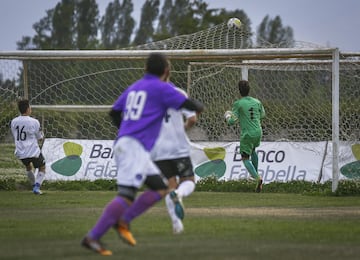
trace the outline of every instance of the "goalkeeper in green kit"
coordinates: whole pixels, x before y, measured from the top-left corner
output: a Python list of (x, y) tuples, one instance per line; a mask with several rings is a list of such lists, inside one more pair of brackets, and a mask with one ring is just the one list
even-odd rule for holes
[(257, 182), (255, 192), (261, 192), (262, 188), (262, 177), (258, 173), (258, 157), (255, 150), (260, 144), (262, 133), (261, 121), (265, 116), (265, 111), (261, 102), (257, 99), (249, 96), (250, 86), (248, 81), (244, 80), (239, 80), (238, 86), (241, 97), (233, 103), (232, 111), (226, 111), (224, 115), (226, 122), (230, 125), (237, 123), (239, 123), (241, 129), (240, 142), (240, 153), (242, 157), (242, 160), (247, 170), (250, 174)]

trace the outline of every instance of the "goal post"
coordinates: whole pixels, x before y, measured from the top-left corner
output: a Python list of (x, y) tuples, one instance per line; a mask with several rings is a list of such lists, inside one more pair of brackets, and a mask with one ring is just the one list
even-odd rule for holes
[(334, 192), (337, 190), (339, 179), (339, 155), (338, 157), (339, 151), (339, 122), (340, 124), (339, 117), (339, 78), (339, 49), (334, 49), (332, 55), (332, 112), (332, 138), (333, 156), (333, 161), (332, 165), (333, 171), (332, 191)]
[[(292, 142), (331, 142), (332, 162), (332, 190), (336, 191), (339, 180), (339, 170), (340, 140), (354, 144), (359, 141), (359, 109), (358, 102), (360, 95), (356, 80), (359, 76), (359, 62), (356, 54), (342, 56), (337, 48), (270, 48), (268, 49), (218, 49), (154, 50), (78, 51), (24, 51), (0, 52), (0, 75), (8, 67), (7, 63), (16, 62), (18, 68), (13, 75), (16, 80), (2, 80), (0, 98), (5, 109), (1, 112), (3, 121), (0, 127), (0, 139), (9, 141), (8, 121), (17, 114), (14, 104), (19, 96), (26, 97), (31, 101), (34, 116), (40, 118), (47, 138), (83, 139), (92, 140), (112, 140), (116, 131), (107, 118), (107, 114), (113, 102), (126, 87), (144, 74), (144, 61), (150, 53), (157, 51), (166, 54), (172, 65), (172, 82), (187, 91), (190, 96), (202, 101), (207, 109), (202, 115), (196, 127), (188, 133), (193, 142), (238, 142), (239, 128), (228, 128), (222, 119), (224, 111), (229, 109), (238, 94), (236, 85), (239, 79), (248, 79), (252, 86), (252, 95), (262, 100), (267, 111), (267, 117), (264, 122), (264, 131), (263, 142), (280, 142), (284, 140)], [(340, 84), (345, 87), (340, 91)]]

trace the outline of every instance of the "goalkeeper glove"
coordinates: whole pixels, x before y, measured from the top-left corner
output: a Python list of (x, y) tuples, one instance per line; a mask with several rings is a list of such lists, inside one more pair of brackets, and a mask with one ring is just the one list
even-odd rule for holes
[(230, 111), (227, 111), (224, 113), (224, 117), (227, 122), (232, 116), (234, 114)]

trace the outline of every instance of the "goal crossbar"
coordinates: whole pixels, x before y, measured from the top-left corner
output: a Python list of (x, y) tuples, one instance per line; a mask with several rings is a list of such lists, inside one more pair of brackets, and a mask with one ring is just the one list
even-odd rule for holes
[[(164, 50), (158, 51), (170, 58), (187, 59), (194, 59), (194, 58), (207, 56), (209, 58), (224, 58), (257, 59), (292, 58), (302, 58), (331, 59), (333, 53), (336, 49), (332, 48), (316, 49), (304, 49), (274, 48), (267, 49), (227, 49), (191, 50)], [(75, 51), (71, 50), (51, 51), (30, 50), (26, 51), (16, 51), (10, 52), (0, 51), (0, 59), (40, 60), (55, 59), (131, 59), (145, 59), (149, 54), (154, 52), (154, 50), (104, 50), (100, 51), (90, 50), (79, 50)]]

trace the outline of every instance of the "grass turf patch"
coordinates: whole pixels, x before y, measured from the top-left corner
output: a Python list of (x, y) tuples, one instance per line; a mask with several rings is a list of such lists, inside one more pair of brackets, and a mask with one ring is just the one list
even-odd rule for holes
[[(266, 194), (218, 192), (197, 192), (184, 200), (186, 213), (184, 221), (185, 233), (177, 236), (172, 234), (170, 221), (163, 201), (132, 222), (132, 231), (139, 244), (133, 248), (128, 246), (121, 241), (112, 229), (101, 239), (114, 254), (113, 259), (257, 259), (261, 258), (272, 259), (357, 259), (360, 252), (360, 202), (358, 197), (310, 196), (295, 194)], [(10, 191), (2, 191), (0, 205), (1, 209), (0, 220), (0, 248), (2, 259), (37, 259), (41, 258), (52, 259), (98, 259), (97, 255), (80, 247), (80, 240), (95, 223), (107, 202), (115, 196), (116, 192), (110, 191), (48, 191), (44, 196), (35, 196), (29, 191), (14, 192)]]

